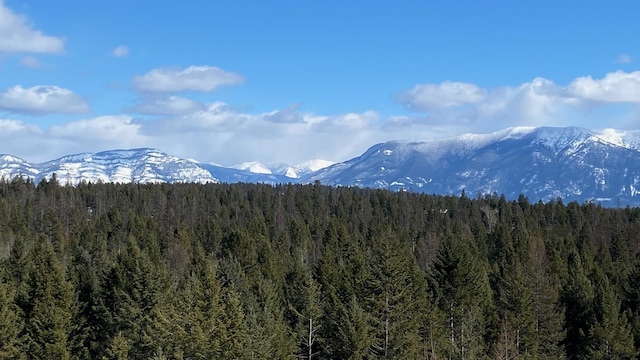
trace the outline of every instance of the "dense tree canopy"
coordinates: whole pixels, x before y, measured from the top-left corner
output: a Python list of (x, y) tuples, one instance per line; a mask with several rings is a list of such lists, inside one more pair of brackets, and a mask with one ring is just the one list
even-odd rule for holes
[(0, 182), (0, 358), (52, 359), (597, 359), (635, 359), (640, 351), (640, 209), (606, 209), (594, 204), (564, 203), (560, 201), (531, 203), (524, 197), (511, 201), (499, 196), (442, 196), (352, 188), (333, 188), (320, 185), (198, 184), (81, 184), (75, 187), (61, 186), (54, 181), (33, 182), (17, 179)]

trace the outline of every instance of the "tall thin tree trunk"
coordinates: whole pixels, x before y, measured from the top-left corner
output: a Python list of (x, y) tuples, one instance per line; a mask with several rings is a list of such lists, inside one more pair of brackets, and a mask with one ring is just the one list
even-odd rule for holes
[(313, 333), (313, 326), (312, 319), (313, 318), (309, 317), (309, 325), (308, 344), (308, 359), (311, 360), (312, 358), (312, 349), (313, 341), (312, 337)]

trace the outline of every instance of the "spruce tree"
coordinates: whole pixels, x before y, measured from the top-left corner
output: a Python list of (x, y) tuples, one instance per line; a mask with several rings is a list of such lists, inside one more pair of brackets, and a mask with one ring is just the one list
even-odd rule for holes
[(607, 277), (601, 274), (598, 280), (594, 304), (594, 308), (597, 322), (593, 324), (590, 332), (589, 351), (589, 359), (633, 359), (637, 354), (634, 345), (632, 331), (625, 314), (620, 312), (621, 303), (616, 295), (614, 288), (611, 286)]
[(447, 356), (453, 359), (477, 359), (486, 356), (487, 346), (485, 339), (487, 332), (485, 314), (492, 312), (493, 305), (491, 292), (489, 285), (486, 267), (477, 256), (471, 241), (457, 234), (445, 238), (440, 249), (438, 256), (433, 268), (433, 276), (440, 295), (440, 310), (447, 315), (446, 322), (440, 326), (447, 328), (449, 342), (447, 352)]
[(585, 272), (579, 255), (575, 251), (570, 254), (568, 261), (568, 269), (569, 273), (568, 278), (562, 292), (562, 301), (565, 307), (565, 327), (566, 333), (565, 346), (567, 355), (569, 359), (589, 359), (589, 346), (590, 333), (595, 322), (593, 307), (594, 292), (593, 287)]
[(73, 287), (65, 278), (65, 271), (56, 258), (51, 244), (45, 239), (39, 239), (34, 245), (28, 256), (22, 284), (19, 290), (16, 301), (25, 317), (25, 326), (23, 332), (25, 343), (23, 350), (33, 359), (71, 359), (70, 335), (72, 328), (72, 319), (75, 315), (73, 305)]
[(24, 324), (22, 319), (19, 314), (20, 309), (15, 305), (14, 300), (15, 292), (9, 284), (0, 278), (0, 359), (23, 359), (27, 355), (21, 350), (22, 341), (21, 334)]
[(429, 310), (423, 308), (426, 302), (424, 298), (425, 292), (423, 279), (411, 253), (410, 243), (402, 241), (399, 236), (389, 233), (384, 233), (373, 237), (371, 248), (371, 254), (368, 258), (371, 276), (367, 291), (364, 295), (364, 301), (373, 320), (373, 326), (377, 329), (376, 343), (373, 350), (378, 357), (383, 359), (402, 358), (418, 358), (421, 348), (421, 329), (423, 313)]

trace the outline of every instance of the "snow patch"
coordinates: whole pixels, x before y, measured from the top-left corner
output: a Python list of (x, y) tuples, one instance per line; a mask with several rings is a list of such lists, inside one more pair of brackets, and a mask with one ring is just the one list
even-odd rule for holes
[(260, 174), (272, 174), (272, 172), (269, 168), (262, 164), (258, 162), (246, 162), (239, 164), (238, 164), (231, 167), (237, 169), (242, 170), (246, 170), (253, 173)]

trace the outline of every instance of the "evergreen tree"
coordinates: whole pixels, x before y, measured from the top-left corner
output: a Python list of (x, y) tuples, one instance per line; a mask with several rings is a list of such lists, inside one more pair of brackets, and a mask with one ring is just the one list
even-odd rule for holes
[(24, 325), (19, 313), (19, 308), (15, 305), (14, 300), (15, 291), (13, 291), (9, 284), (0, 278), (0, 359), (24, 359), (26, 354), (22, 351), (21, 346), (22, 340), (20, 335)]
[(593, 286), (584, 271), (580, 257), (576, 252), (572, 252), (568, 260), (568, 265), (569, 273), (567, 281), (563, 288), (562, 299), (565, 309), (565, 325), (566, 333), (565, 348), (569, 359), (589, 359), (589, 347), (590, 332), (595, 322), (595, 318), (593, 310), (593, 301), (594, 297)]
[(590, 332), (589, 349), (589, 359), (633, 359), (637, 354), (634, 345), (632, 332), (627, 320), (627, 316), (619, 311), (621, 304), (616, 295), (614, 289), (610, 284), (606, 276), (601, 275), (597, 284), (594, 304), (594, 308), (597, 322), (593, 324)]
[(374, 237), (371, 248), (373, 253), (369, 258), (369, 263), (371, 276), (365, 296), (365, 302), (373, 320), (373, 325), (377, 330), (376, 343), (373, 350), (376, 355), (382, 359), (403, 358), (416, 358), (420, 355), (421, 346), (420, 327), (423, 313), (429, 310), (424, 308), (426, 301), (422, 298), (425, 294), (423, 278), (419, 275), (419, 270), (412, 255), (409, 242), (404, 243), (396, 236), (387, 233)]
[(297, 357), (300, 359), (313, 359), (317, 357), (322, 341), (319, 330), (322, 326), (320, 321), (322, 314), (322, 310), (319, 285), (310, 272), (305, 272), (302, 283), (298, 285), (296, 297), (291, 299), (297, 306), (290, 305), (295, 317), (295, 331), (297, 336), (298, 346)]
[(25, 326), (23, 332), (25, 343), (22, 349), (33, 359), (71, 359), (70, 336), (74, 314), (72, 285), (66, 280), (64, 270), (57, 260), (51, 244), (46, 239), (38, 239), (27, 257), (27, 261), (22, 283), (16, 301), (25, 317)]
[(535, 330), (538, 347), (538, 358), (542, 360), (557, 360), (566, 358), (564, 348), (561, 344), (565, 336), (563, 329), (564, 321), (564, 309), (560, 302), (560, 296), (559, 287), (548, 273), (549, 266), (543, 240), (539, 237), (534, 237), (531, 244), (530, 257), (532, 264), (531, 274), (529, 278), (532, 298), (532, 304), (535, 317)]
[(635, 348), (640, 350), (640, 257), (639, 255), (625, 280), (622, 286), (623, 290), (622, 292), (623, 298), (622, 307), (629, 317), (629, 321), (632, 328), (632, 332), (634, 337)]
[(156, 314), (155, 309), (163, 297), (166, 290), (167, 282), (166, 273), (160, 264), (152, 264), (146, 254), (140, 250), (134, 239), (130, 238), (126, 245), (126, 249), (118, 254), (117, 261), (106, 277), (103, 291), (106, 304), (110, 315), (107, 336), (113, 339), (118, 334), (132, 346), (129, 356), (137, 359), (142, 358), (150, 358), (156, 349), (155, 339), (151, 335)]
[(535, 330), (536, 320), (532, 290), (528, 286), (528, 282), (525, 276), (525, 269), (521, 266), (512, 264), (506, 271), (499, 288), (498, 307), (501, 313), (501, 334), (498, 340), (499, 349), (497, 358), (503, 359), (532, 357), (538, 353), (538, 341)]
[(446, 323), (441, 325), (447, 328), (449, 341), (447, 352), (447, 356), (452, 359), (478, 359), (486, 356), (487, 348), (485, 338), (487, 334), (485, 314), (492, 306), (491, 294), (486, 270), (481, 260), (476, 257), (471, 241), (458, 236), (449, 236), (444, 240), (433, 269), (433, 276), (440, 294), (440, 310), (447, 315)]

